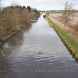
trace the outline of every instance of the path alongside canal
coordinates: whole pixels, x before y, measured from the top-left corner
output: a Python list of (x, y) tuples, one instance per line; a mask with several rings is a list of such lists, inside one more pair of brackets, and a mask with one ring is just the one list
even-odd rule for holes
[[(6, 51), (8, 52), (9, 50), (11, 53), (8, 57), (4, 57), (6, 58), (5, 61), (7, 65), (5, 65), (3, 66), (4, 70), (2, 71), (7, 71), (6, 76), (5, 74), (5, 78), (31, 78), (29, 77), (34, 78), (73, 78), (77, 76), (78, 76), (78, 65), (69, 53), (65, 46), (63, 44), (60, 39), (57, 35), (55, 31), (51, 28), (50, 27), (44, 18), (41, 16), (37, 22), (32, 24), (32, 26), (29, 31), (22, 33), (21, 39), (19, 45), (17, 45), (19, 37), (14, 45), (13, 41), (9, 40), (11, 41), (5, 44), (7, 46), (4, 46), (9, 48), (10, 49)], [(46, 72), (44, 73), (38, 73), (40, 72)], [(17, 46), (14, 46), (15, 45)]]

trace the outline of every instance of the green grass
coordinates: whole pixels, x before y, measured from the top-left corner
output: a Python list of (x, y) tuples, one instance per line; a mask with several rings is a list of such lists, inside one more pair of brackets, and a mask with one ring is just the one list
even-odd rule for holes
[(49, 18), (47, 18), (49, 25), (52, 26), (57, 33), (58, 35), (61, 39), (70, 52), (73, 56), (74, 57), (76, 58), (74, 59), (78, 59), (78, 42), (74, 39), (71, 37), (70, 33), (65, 31), (61, 28), (60, 27), (59, 25), (55, 23)]

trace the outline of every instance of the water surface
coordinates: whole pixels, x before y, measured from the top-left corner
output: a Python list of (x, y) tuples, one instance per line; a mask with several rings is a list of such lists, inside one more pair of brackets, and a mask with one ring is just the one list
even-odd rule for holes
[(37, 22), (32, 24), (32, 25), (29, 29), (28, 31), (23, 30), (25, 31), (19, 33), (7, 42), (4, 46), (5, 56), (3, 57), (1, 57), (0, 62), (0, 78), (31, 78), (29, 77), (34, 78), (59, 78), (57, 77), (62, 78), (78, 78), (77, 76), (78, 72), (78, 65), (74, 59), (70, 54), (64, 45), (61, 41), (59, 37), (57, 35), (55, 31), (51, 28), (49, 26), (45, 19), (41, 16)]

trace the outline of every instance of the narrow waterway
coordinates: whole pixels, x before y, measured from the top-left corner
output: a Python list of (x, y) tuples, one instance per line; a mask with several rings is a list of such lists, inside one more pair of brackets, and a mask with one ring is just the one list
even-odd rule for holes
[(32, 24), (32, 25), (28, 31), (27, 30), (23, 32), (21, 32), (7, 42), (4, 46), (5, 56), (1, 57), (0, 62), (0, 78), (31, 78), (29, 77), (34, 78), (78, 78), (77, 75), (78, 77), (78, 65), (74, 59), (70, 54), (66, 48), (63, 44), (60, 39), (57, 35), (55, 31), (51, 28), (50, 27), (45, 19), (41, 16), (38, 21)]

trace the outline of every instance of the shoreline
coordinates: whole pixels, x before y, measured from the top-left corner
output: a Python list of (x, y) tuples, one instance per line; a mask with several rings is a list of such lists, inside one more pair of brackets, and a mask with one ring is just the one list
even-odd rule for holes
[(69, 51), (71, 53), (72, 57), (74, 57), (77, 61), (78, 59), (78, 48), (77, 50), (78, 46), (78, 42), (77, 44), (76, 41), (70, 37), (69, 33), (65, 31), (64, 30), (62, 26), (65, 26), (59, 22), (55, 20), (51, 17), (47, 16), (47, 19), (50, 26), (53, 27), (57, 34), (60, 38), (63, 43)]

